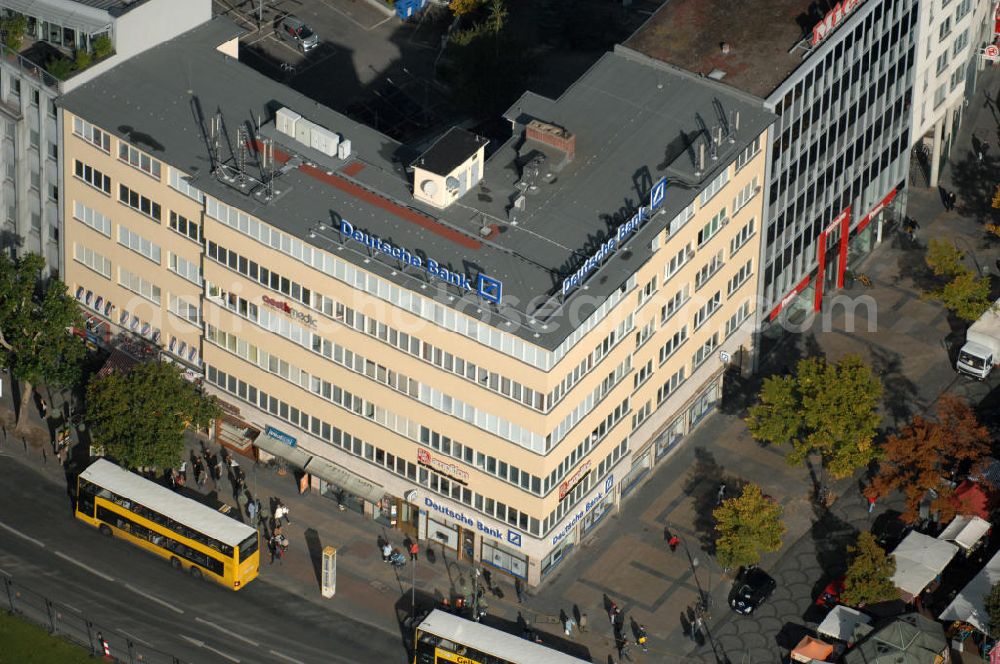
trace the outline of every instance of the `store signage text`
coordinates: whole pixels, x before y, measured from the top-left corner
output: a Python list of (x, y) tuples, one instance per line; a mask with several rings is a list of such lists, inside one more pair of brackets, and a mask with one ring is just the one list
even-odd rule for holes
[(480, 273), (474, 281), (467, 274), (451, 271), (433, 259), (428, 258), (426, 262), (418, 255), (407, 249), (384, 241), (379, 237), (356, 228), (346, 220), (341, 220), (339, 229), (342, 236), (355, 241), (412, 267), (422, 269), (431, 277), (444, 281), (471, 293), (476, 293), (480, 298), (499, 305), (502, 299), (502, 282)]
[(797, 286), (788, 293), (769, 315), (769, 320), (773, 321), (788, 304), (800, 293), (807, 287), (811, 279), (811, 276), (806, 276)]
[(559, 500), (561, 500), (579, 483), (584, 479), (591, 469), (592, 463), (589, 460), (584, 464), (575, 472), (571, 476), (561, 483), (558, 490)]
[(316, 320), (312, 315), (294, 309), (286, 302), (275, 299), (265, 295), (262, 298), (263, 303), (268, 306), (282, 312), (290, 317), (295, 319), (311, 327), (315, 327)]
[(653, 186), (650, 191), (649, 207), (640, 207), (633, 217), (619, 226), (610, 238), (605, 241), (587, 259), (579, 269), (569, 277), (563, 280), (561, 290), (563, 297), (586, 280), (587, 276), (618, 250), (652, 215), (664, 203), (666, 192), (666, 178), (664, 177)]
[(610, 475), (601, 490), (585, 502), (583, 506), (566, 524), (561, 530), (552, 537), (552, 546), (557, 544), (568, 536), (579, 522), (594, 508), (602, 503), (607, 495), (610, 494), (613, 487), (613, 480), (614, 476)]
[(297, 439), (296, 438), (268, 425), (265, 429), (265, 435), (291, 447), (296, 447), (297, 443)]
[(824, 39), (852, 12), (861, 4), (863, 0), (842, 0), (830, 11), (826, 15), (823, 20), (818, 23), (814, 26), (811, 43), (815, 46)]
[(469, 478), (469, 474), (454, 463), (434, 458), (430, 451), (420, 448), (417, 453), (418, 463), (439, 473), (447, 476), (462, 484), (468, 484)]
[(424, 501), (426, 507), (442, 514), (470, 528), (474, 528), (484, 534), (501, 541), (505, 540), (514, 545), (520, 547), (521, 545), (521, 538), (520, 534), (508, 529), (508, 533), (505, 536), (501, 529), (487, 524), (478, 519), (474, 519), (445, 505), (439, 504), (429, 497), (425, 497)]
[(888, 195), (879, 202), (857, 226), (857, 233), (862, 230), (870, 223), (871, 219), (878, 215), (884, 209), (890, 204), (892, 203), (897, 194), (897, 190), (894, 188)]

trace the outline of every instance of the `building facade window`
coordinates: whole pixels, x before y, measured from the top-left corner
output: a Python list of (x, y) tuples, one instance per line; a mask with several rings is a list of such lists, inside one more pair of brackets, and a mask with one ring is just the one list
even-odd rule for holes
[(684, 325), (676, 332), (672, 336), (659, 350), (659, 362), (661, 365), (675, 353), (688, 339), (688, 326)]
[(132, 231), (123, 225), (119, 224), (118, 242), (124, 246), (154, 262), (160, 265), (161, 255), (161, 248), (151, 241)]
[(119, 202), (158, 222), (161, 222), (161, 208), (159, 204), (131, 189), (123, 184), (119, 184)]
[(74, 173), (76, 177), (105, 194), (110, 196), (111, 188), (111, 181), (109, 176), (79, 160), (74, 160)]
[(161, 291), (159, 287), (124, 268), (119, 265), (119, 284), (125, 288), (132, 291), (158, 305), (161, 303)]
[(170, 211), (169, 220), (169, 227), (174, 231), (196, 242), (201, 243), (201, 237), (200, 228), (198, 224), (173, 211)]
[(111, 278), (111, 261), (103, 255), (93, 250), (78, 243), (74, 243), (74, 260), (84, 265), (95, 272), (109, 279)]
[(694, 319), (694, 328), (697, 329), (702, 325), (718, 310), (721, 305), (721, 292), (717, 290), (696, 313)]
[(692, 365), (693, 369), (696, 369), (702, 365), (711, 355), (712, 351), (718, 346), (719, 340), (719, 335), (717, 331), (694, 353), (692, 360)]
[(158, 180), (160, 179), (161, 169), (161, 163), (142, 152), (120, 140), (118, 144), (119, 159), (124, 162)]
[(110, 153), (110, 149), (111, 139), (109, 134), (78, 117), (74, 117), (73, 122), (73, 133), (89, 142), (106, 153)]
[(109, 238), (111, 235), (111, 219), (97, 211), (84, 205), (78, 201), (74, 201), (73, 212), (73, 217)]

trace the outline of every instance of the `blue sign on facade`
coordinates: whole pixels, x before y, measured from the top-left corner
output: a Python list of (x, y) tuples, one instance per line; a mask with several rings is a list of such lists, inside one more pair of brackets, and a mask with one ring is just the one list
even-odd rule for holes
[(291, 447), (296, 447), (297, 443), (297, 439), (296, 438), (281, 431), (271, 426), (266, 426), (265, 431), (265, 435), (285, 444)]
[(509, 543), (515, 546), (520, 547), (522, 546), (522, 538), (521, 534), (515, 531), (508, 529), (507, 535), (507, 539)]
[(665, 199), (667, 180), (666, 182), (666, 177), (664, 177), (654, 185), (650, 192), (650, 202), (649, 206), (651, 211), (657, 210), (662, 204)]
[(477, 295), (483, 299), (500, 305), (502, 297), (503, 283), (498, 280), (483, 274), (478, 275), (474, 283), (467, 274), (455, 272), (442, 265), (433, 259), (427, 258), (426, 261), (418, 255), (404, 247), (400, 247), (384, 241), (379, 237), (356, 228), (349, 221), (341, 220), (339, 229), (342, 236), (353, 240), (387, 256), (413, 267), (422, 269), (430, 276)]
[[(504, 541), (504, 535), (500, 528), (492, 526), (476, 518), (471, 517), (463, 513), (441, 504), (428, 497), (424, 497), (424, 505), (431, 510), (438, 512), (470, 528), (474, 528), (484, 534), (500, 541)], [(508, 529), (506, 535), (507, 542), (518, 547), (522, 546), (522, 536), (518, 532)]]

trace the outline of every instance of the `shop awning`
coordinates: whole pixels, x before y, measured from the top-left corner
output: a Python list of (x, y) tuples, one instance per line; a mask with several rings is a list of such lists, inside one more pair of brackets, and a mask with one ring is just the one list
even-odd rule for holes
[(904, 599), (910, 599), (918, 595), (942, 572), (958, 551), (958, 546), (951, 542), (943, 541), (912, 530), (892, 553), (896, 561), (896, 571), (892, 581), (905, 595)]
[(336, 464), (322, 458), (313, 456), (304, 467), (305, 472), (312, 474), (329, 483), (333, 484), (346, 491), (370, 502), (377, 502), (384, 497), (385, 492), (383, 488)]
[(984, 633), (989, 631), (989, 616), (985, 606), (985, 600), (994, 584), (1000, 581), (1000, 553), (997, 553), (955, 597), (939, 616), (939, 620), (945, 621), (958, 620), (968, 623)]
[(304, 469), (312, 457), (307, 453), (294, 447), (288, 445), (266, 435), (258, 435), (254, 442), (256, 447), (268, 453), (285, 460), (295, 466)]
[(841, 605), (836, 605), (818, 626), (816, 633), (852, 644), (858, 641), (872, 630), (870, 617), (852, 608)]
[(992, 524), (977, 516), (960, 515), (955, 517), (949, 525), (938, 535), (938, 539), (954, 542), (967, 551), (975, 547), (979, 542), (990, 530)]

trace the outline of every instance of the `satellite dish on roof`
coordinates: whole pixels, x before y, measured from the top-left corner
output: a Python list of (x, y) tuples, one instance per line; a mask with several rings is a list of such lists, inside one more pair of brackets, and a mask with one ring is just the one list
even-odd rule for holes
[(447, 189), (451, 190), (455, 190), (459, 189), (460, 184), (458, 179), (452, 176), (446, 177), (446, 185)]
[(433, 180), (428, 179), (423, 181), (420, 186), (421, 190), (425, 195), (430, 196), (435, 196), (437, 189), (437, 183)]

